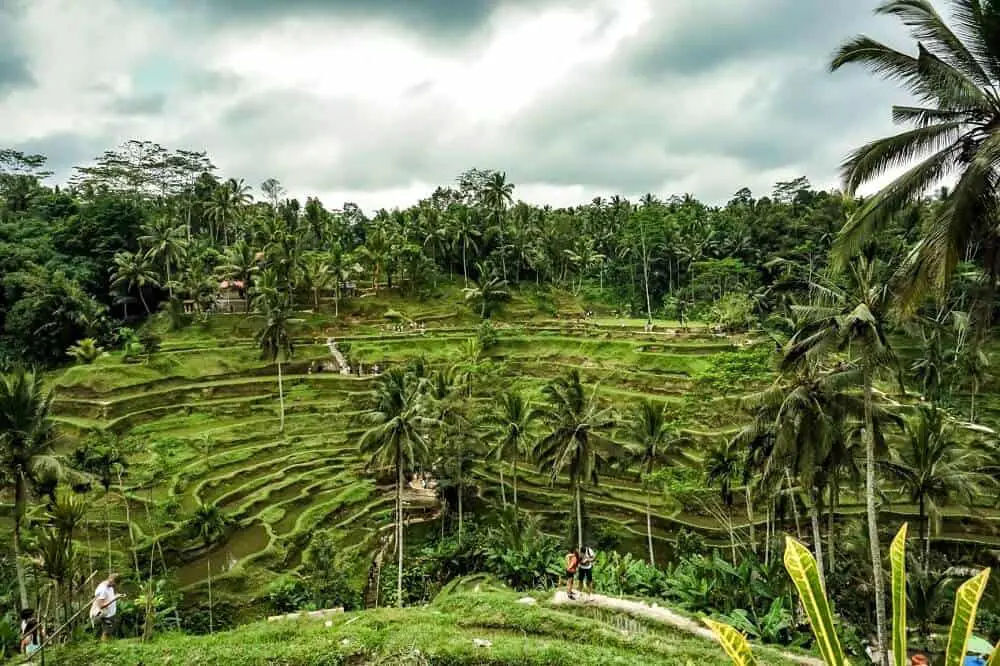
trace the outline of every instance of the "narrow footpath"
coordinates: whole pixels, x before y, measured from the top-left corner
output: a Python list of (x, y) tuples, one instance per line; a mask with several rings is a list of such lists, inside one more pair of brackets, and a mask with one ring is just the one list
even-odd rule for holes
[[(651, 606), (645, 603), (596, 594), (588, 595), (579, 595), (576, 600), (569, 599), (565, 591), (561, 590), (556, 592), (551, 602), (554, 605), (569, 605), (592, 606), (646, 618), (669, 625), (680, 630), (714, 642), (718, 642), (713, 632), (708, 628), (689, 618), (680, 615), (660, 606)], [(793, 662), (807, 666), (826, 666), (821, 659), (777, 651), (781, 657)]]

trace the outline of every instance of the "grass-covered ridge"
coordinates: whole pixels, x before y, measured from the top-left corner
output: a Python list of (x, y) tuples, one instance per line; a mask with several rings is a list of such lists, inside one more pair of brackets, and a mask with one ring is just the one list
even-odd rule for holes
[[(667, 627), (584, 610), (577, 613), (541, 604), (529, 605), (517, 603), (519, 595), (503, 590), (459, 592), (422, 608), (370, 610), (333, 616), (330, 628), (323, 621), (262, 622), (207, 636), (165, 635), (143, 644), (136, 640), (76, 645), (51, 654), (52, 663), (77, 666), (99, 663), (160, 665), (239, 666), (278, 664), (285, 666), (331, 666), (345, 664), (531, 664), (587, 666), (611, 665), (722, 666), (729, 663), (719, 645)], [(772, 651), (758, 650), (759, 663), (778, 666), (791, 663)], [(488, 647), (477, 646), (476, 639), (490, 642)]]
[[(131, 560), (123, 497), (128, 499), (133, 536), (144, 560), (155, 538), (163, 550), (154, 563), (197, 599), (209, 570), (215, 577), (216, 601), (230, 601), (252, 618), (261, 614), (246, 597), (258, 597), (277, 576), (294, 574), (316, 531), (336, 528), (344, 553), (369, 563), (392, 516), (391, 482), (367, 471), (357, 443), (364, 426), (356, 421), (372, 392), (373, 378), (314, 371), (316, 364), (331, 360), (326, 339), (334, 336), (352, 363), (385, 367), (423, 357), (433, 368), (464, 363), (469, 340), (476, 340), (481, 320), (450, 292), (428, 302), (389, 296), (343, 303), (343, 314), (297, 313), (295, 356), (284, 366), (285, 430), (279, 433), (277, 382), (274, 366), (261, 359), (253, 340), (254, 325), (243, 315), (217, 315), (172, 332), (162, 320), (150, 324), (163, 338), (161, 349), (142, 363), (124, 363), (118, 352), (53, 374), (48, 381), (55, 391), (54, 416), (66, 454), (96, 433), (107, 432), (133, 444), (122, 485), (93, 497), (85, 542), (91, 558), (102, 558), (109, 527), (117, 562)], [(707, 449), (730, 436), (746, 419), (737, 407), (739, 398), (770, 381), (770, 351), (754, 334), (721, 336), (699, 325), (658, 322), (654, 332), (643, 332), (642, 321), (581, 316), (585, 306), (571, 296), (557, 293), (555, 315), (542, 316), (518, 295), (495, 319), (494, 342), (483, 352), (483, 378), (470, 401), (487, 408), (495, 391), (516, 385), (538, 401), (541, 387), (568, 368), (577, 368), (602, 399), (622, 414), (642, 398), (665, 404), (690, 442), (684, 451), (687, 461), (651, 500), (654, 548), (668, 556), (681, 530), (698, 533), (708, 546), (728, 547), (728, 530), (706, 506), (716, 504), (717, 491), (705, 488), (703, 462)], [(636, 475), (610, 471), (583, 495), (589, 520), (603, 532), (615, 534), (621, 550), (644, 556), (646, 494)], [(562, 535), (572, 502), (564, 485), (525, 463), (520, 472), (519, 498), (522, 508), (540, 517), (546, 532)], [(479, 456), (470, 471), (468, 512), (475, 513), (477, 500), (494, 507), (513, 492), (509, 469), (501, 482), (501, 465)], [(200, 504), (215, 505), (231, 522), (222, 540), (207, 546), (185, 535), (183, 523)], [(941, 539), (962, 538), (964, 511), (943, 510)], [(428, 328), (395, 330), (384, 317), (389, 308)], [(845, 489), (840, 513), (859, 515), (861, 500)], [(901, 501), (885, 508), (901, 518), (915, 514), (917, 508)], [(732, 520), (737, 527), (748, 521), (738, 492)], [(979, 519), (992, 526), (1000, 516), (984, 508)], [(365, 571), (358, 567), (354, 583), (361, 586)]]

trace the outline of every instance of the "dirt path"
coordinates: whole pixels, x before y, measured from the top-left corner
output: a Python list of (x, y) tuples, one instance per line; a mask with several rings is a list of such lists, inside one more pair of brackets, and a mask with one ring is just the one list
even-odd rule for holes
[[(639, 602), (596, 594), (592, 595), (581, 595), (575, 600), (568, 599), (565, 591), (560, 590), (556, 592), (551, 602), (554, 605), (570, 605), (593, 606), (643, 617), (667, 624), (683, 631), (711, 641), (718, 642), (712, 631), (695, 621), (659, 606), (651, 606), (643, 602)], [(780, 656), (793, 662), (807, 666), (825, 666), (823, 660), (779, 651)]]

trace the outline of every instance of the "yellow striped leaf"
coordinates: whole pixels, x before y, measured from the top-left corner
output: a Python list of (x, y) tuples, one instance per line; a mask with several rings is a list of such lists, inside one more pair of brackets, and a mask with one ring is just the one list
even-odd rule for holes
[(890, 558), (892, 574), (892, 610), (893, 614), (892, 633), (892, 649), (894, 666), (910, 666), (907, 654), (907, 623), (906, 608), (907, 604), (906, 587), (906, 564), (905, 560), (906, 542), (908, 525), (904, 523), (893, 540), (890, 549)]
[(806, 612), (821, 655), (827, 666), (846, 666), (847, 664), (834, 624), (833, 616), (818, 571), (815, 559), (806, 547), (791, 537), (786, 537), (786, 545), (784, 557), (784, 564), (798, 591), (802, 605)]
[(957, 591), (954, 612), (948, 640), (944, 664), (946, 666), (960, 666), (966, 653), (968, 639), (972, 632), (980, 600), (989, 578), (991, 569), (987, 568), (971, 579), (962, 584)]
[(702, 621), (712, 630), (726, 653), (732, 660), (735, 666), (756, 666), (757, 662), (746, 639), (745, 635), (731, 626), (706, 618)]

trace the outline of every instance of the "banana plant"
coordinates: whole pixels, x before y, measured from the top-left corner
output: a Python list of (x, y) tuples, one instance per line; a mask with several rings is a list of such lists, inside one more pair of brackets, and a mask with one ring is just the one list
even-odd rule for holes
[[(784, 564), (798, 592), (812, 629), (820, 655), (827, 666), (848, 666), (835, 626), (834, 617), (814, 559), (808, 548), (791, 537), (786, 537)], [(961, 666), (983, 592), (989, 579), (990, 569), (986, 568), (959, 587), (945, 655), (944, 666)], [(892, 638), (893, 666), (907, 665), (905, 545), (908, 525), (903, 524), (890, 546), (890, 559), (892, 574), (893, 633)], [(704, 623), (711, 629), (727, 654), (736, 666), (750, 666), (756, 663), (745, 635), (728, 625), (709, 619), (703, 619)], [(987, 666), (1000, 666), (1000, 650), (994, 650)]]

